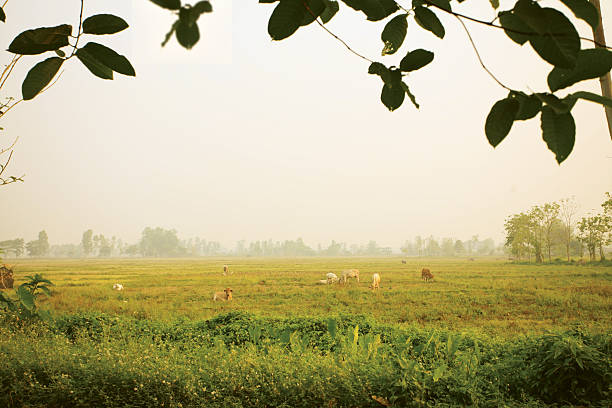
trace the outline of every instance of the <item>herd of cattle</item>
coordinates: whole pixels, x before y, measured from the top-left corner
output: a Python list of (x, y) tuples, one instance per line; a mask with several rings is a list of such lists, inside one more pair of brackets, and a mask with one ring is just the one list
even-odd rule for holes
[[(346, 284), (350, 278), (354, 278), (359, 284), (360, 278), (360, 273), (358, 269), (348, 269), (343, 271), (340, 278), (335, 274), (330, 272), (326, 274), (326, 279), (319, 280), (316, 284), (329, 285), (337, 283)], [(222, 301), (227, 301), (232, 300), (232, 294), (233, 290), (228, 287), (222, 291), (213, 293), (213, 301), (221, 300)], [(372, 276), (372, 281), (368, 289), (376, 290), (380, 288), (381, 277), (379, 273), (374, 273)], [(423, 268), (421, 272), (421, 279), (427, 282), (433, 280), (434, 276), (428, 268)], [(223, 265), (223, 275), (226, 276), (229, 272), (229, 265)], [(402, 264), (406, 264), (406, 260), (402, 260)]]

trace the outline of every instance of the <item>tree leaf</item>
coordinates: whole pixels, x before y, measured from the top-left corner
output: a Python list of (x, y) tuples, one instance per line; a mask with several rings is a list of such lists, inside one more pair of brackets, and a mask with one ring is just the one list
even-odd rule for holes
[(593, 93), (584, 91), (580, 91), (569, 95), (570, 97), (582, 99), (597, 103), (608, 107), (612, 108), (612, 99)]
[(200, 1), (193, 6), (193, 9), (200, 14), (207, 13), (209, 13), (213, 11), (212, 4), (208, 1)]
[[(35, 308), (34, 297), (32, 293), (28, 290), (27, 286), (20, 285), (16, 291), (20, 302), (26, 310), (31, 311)], [(53, 57), (56, 58), (58, 57)]]
[(423, 49), (418, 49), (408, 53), (400, 62), (400, 70), (405, 71), (412, 71), (417, 70), (427, 65), (433, 61), (434, 57), (434, 53)]
[(113, 73), (112, 69), (100, 62), (94, 57), (81, 47), (76, 53), (77, 58), (88, 68), (91, 73), (100, 78), (109, 80), (113, 80)]
[(548, 147), (556, 156), (556, 161), (560, 164), (567, 158), (573, 149), (575, 141), (575, 122), (570, 112), (558, 114), (551, 108), (546, 106), (542, 108), (541, 124), (543, 139), (546, 143)]
[(450, 4), (450, 0), (428, 0), (428, 3), (432, 4), (442, 9), (450, 12), (452, 9)]
[(179, 19), (176, 25), (175, 30), (176, 37), (180, 45), (187, 49), (191, 49), (200, 39), (199, 26), (198, 28), (197, 22), (191, 25), (187, 22), (181, 19)]
[(325, 10), (321, 13), (320, 17), (322, 22), (325, 24), (329, 22), (335, 15), (339, 10), (339, 5), (337, 1), (325, 0), (324, 1), (324, 2), (326, 6)]
[(415, 21), (423, 28), (433, 33), (438, 37), (442, 39), (445, 35), (445, 30), (442, 24), (434, 12), (424, 7), (417, 7), (414, 9), (415, 15)]
[(542, 105), (542, 101), (535, 95), (527, 95), (521, 92), (510, 92), (509, 97), (514, 97), (519, 102), (520, 106), (517, 114), (514, 120), (527, 120), (532, 118), (536, 116), (541, 110)]
[(402, 87), (406, 94), (409, 98), (415, 107), (419, 110), (420, 106), (417, 102), (415, 97), (411, 92), (407, 84), (403, 82), (402, 83)]
[(54, 50), (56, 54), (60, 57), (64, 58), (66, 56), (65, 52), (60, 49), (56, 50)]
[(305, 12), (304, 17), (301, 23), (301, 26), (305, 26), (310, 24), (316, 20), (326, 8), (325, 3), (321, 0), (305, 0), (308, 7)]
[(596, 30), (599, 24), (599, 15), (596, 7), (587, 0), (559, 0), (562, 2), (571, 10), (576, 17), (585, 21), (591, 26), (593, 30)]
[(520, 106), (519, 102), (513, 98), (505, 98), (495, 103), (489, 113), (486, 120), (485, 127), (485, 134), (490, 144), (495, 148), (508, 135), (519, 110)]
[(514, 13), (524, 21), (537, 34), (529, 37), (529, 41), (533, 49), (546, 61), (553, 65), (566, 68), (571, 68), (575, 65), (580, 47), (580, 41), (579, 36), (574, 26), (569, 19), (556, 9), (550, 8), (542, 8), (536, 3), (531, 2), (531, 0), (520, 0), (515, 4)]
[(393, 111), (401, 106), (404, 100), (406, 93), (402, 85), (401, 76), (401, 72), (398, 70), (390, 70), (391, 76), (392, 79), (388, 82), (385, 82), (381, 93), (381, 100), (386, 107), (391, 111)]
[(572, 68), (566, 68), (554, 67), (548, 76), (547, 80), (550, 90), (554, 92), (567, 87), (584, 80), (599, 78), (612, 70), (612, 52), (603, 48), (595, 48), (580, 50), (576, 61), (576, 65)]
[(274, 9), (268, 23), (268, 32), (273, 40), (281, 40), (287, 38), (297, 31), (305, 17), (306, 10), (301, 0), (280, 0), (279, 4)]
[(129, 27), (128, 23), (120, 17), (110, 14), (100, 14), (89, 17), (84, 20), (82, 25), (84, 33), (100, 35), (117, 33)]
[(6, 20), (6, 15), (2, 7), (0, 7), (0, 21), (5, 22)]
[(374, 74), (380, 76), (384, 83), (390, 83), (393, 81), (393, 77), (390, 70), (383, 64), (378, 62), (374, 62), (369, 66), (368, 73), (370, 74)]
[(181, 5), (180, 0), (150, 0), (150, 1), (163, 8), (172, 10), (176, 10), (180, 9)]
[(82, 48), (86, 51), (98, 61), (115, 71), (122, 74), (130, 76), (135, 76), (135, 71), (133, 67), (126, 57), (117, 53), (113, 50), (103, 45), (93, 42), (89, 42)]
[(350, 7), (358, 11), (362, 11), (366, 15), (368, 20), (373, 21), (379, 21), (389, 16), (398, 10), (398, 4), (393, 0), (341, 0)]
[(504, 31), (509, 38), (513, 41), (521, 45), (528, 41), (530, 37), (530, 35), (522, 33), (529, 33), (533, 31), (526, 23), (517, 16), (511, 11), (503, 11), (498, 14), (501, 26), (504, 28)]
[(162, 47), (164, 47), (168, 42), (174, 33), (175, 33), (177, 25), (179, 24), (179, 20), (176, 20), (171, 27), (170, 31), (166, 34), (164, 39), (161, 44)]
[(382, 55), (394, 54), (401, 46), (406, 36), (408, 24), (407, 23), (407, 14), (401, 14), (392, 18), (385, 26), (381, 35), (381, 39), (384, 44)]
[(22, 94), (24, 100), (31, 100), (50, 83), (53, 78), (56, 75), (64, 61), (64, 59), (59, 57), (51, 57), (35, 65), (28, 73), (22, 85)]
[(16, 54), (29, 55), (34, 55), (43, 53), (48, 51), (52, 51), (63, 47), (69, 45), (68, 38), (72, 31), (72, 26), (65, 24), (53, 27), (44, 27), (35, 29), (27, 30), (21, 33), (13, 40), (9, 46), (8, 51)]
[(489, 0), (492, 7), (496, 10), (499, 8), (500, 4), (499, 5), (499, 0)]

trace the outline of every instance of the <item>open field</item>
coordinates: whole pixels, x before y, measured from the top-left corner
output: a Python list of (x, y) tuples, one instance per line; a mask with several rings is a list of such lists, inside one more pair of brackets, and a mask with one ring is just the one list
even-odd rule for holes
[[(191, 259), (22, 260), (15, 262), (16, 283), (21, 283), (26, 275), (41, 273), (56, 284), (51, 298), (42, 300), (42, 307), (61, 313), (74, 313), (88, 311), (167, 321), (182, 317), (197, 320), (232, 311), (246, 311), (259, 316), (276, 317), (319, 316), (357, 314), (367, 316), (380, 323), (464, 331), (473, 330), (491, 335), (512, 336), (521, 333), (538, 333), (548, 329), (565, 329), (577, 324), (598, 332), (609, 332), (612, 327), (612, 267), (584, 265), (518, 265), (497, 259), (443, 259), (407, 258), (407, 264), (402, 264), (399, 258), (303, 258), (299, 259), (239, 258), (202, 258)], [(325, 286), (316, 284), (328, 271), (340, 275), (342, 269), (357, 268), (361, 273), (361, 283), (350, 280), (348, 284)], [(234, 289), (233, 302), (211, 302), (212, 293), (228, 286)], [(382, 276), (381, 288), (376, 294), (367, 289), (374, 271)], [(434, 282), (427, 283), (420, 280), (421, 267), (429, 267), (435, 276)], [(224, 264), (229, 264), (233, 274), (223, 277), (221, 269)], [(123, 292), (114, 291), (111, 286), (117, 282), (126, 286)]]
[[(610, 407), (612, 399), (612, 268), (593, 265), (516, 265), (493, 259), (410, 259), (403, 265), (398, 258), (229, 259), (105, 260), (23, 260), (15, 265), (17, 286), (29, 275), (40, 273), (55, 283), (51, 298), (40, 297), (40, 306), (53, 314), (41, 320), (21, 309), (0, 310), (0, 407), (176, 407), (417, 407), (551, 407), (574, 406)], [(315, 284), (329, 272), (339, 273), (348, 268), (360, 268), (362, 281), (328, 286)], [(212, 292), (231, 286), (236, 297), (230, 302), (212, 302)], [(373, 272), (382, 275), (381, 289), (375, 293), (367, 288)], [(429, 267), (436, 277), (433, 282), (421, 281), (421, 267)], [(222, 265), (229, 264), (233, 274), (223, 277)], [(112, 290), (113, 283), (124, 284), (124, 291)], [(15, 299), (15, 292), (4, 291)]]

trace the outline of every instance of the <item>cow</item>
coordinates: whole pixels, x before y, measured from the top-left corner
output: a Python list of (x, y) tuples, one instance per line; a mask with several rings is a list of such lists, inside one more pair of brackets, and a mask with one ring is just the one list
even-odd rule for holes
[(375, 290), (379, 289), (380, 285), (380, 281), (381, 279), (379, 274), (378, 273), (374, 273), (372, 276), (372, 282), (369, 288), (373, 290)]
[(401, 260), (402, 265), (403, 264), (406, 264), (407, 263), (406, 260)]
[(113, 285), (113, 289), (119, 291), (123, 290), (124, 288), (122, 284), (116, 283)]
[(338, 282), (339, 280), (338, 276), (336, 274), (330, 272), (329, 274), (328, 272), (326, 276), (327, 280), (327, 284), (330, 284)]
[(347, 283), (348, 278), (356, 278), (357, 282), (359, 282), (359, 270), (357, 269), (347, 269), (349, 270), (344, 270), (342, 273), (342, 283)]
[(233, 299), (232, 294), (233, 290), (229, 287), (224, 290), (225, 291), (219, 292), (215, 292), (213, 296), (213, 301), (221, 300), (222, 301), (229, 301)]
[(428, 281), (433, 279), (434, 277), (434, 276), (428, 268), (423, 268), (422, 271), (421, 275), (423, 280)]
[(228, 265), (223, 265), (223, 275), (225, 276), (230, 273), (230, 270)]

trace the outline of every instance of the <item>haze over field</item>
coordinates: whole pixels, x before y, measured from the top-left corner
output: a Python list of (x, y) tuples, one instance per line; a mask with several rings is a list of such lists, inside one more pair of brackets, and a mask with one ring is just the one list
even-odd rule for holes
[[(271, 42), (265, 26), (273, 7), (252, 2), (213, 1), (214, 12), (201, 18), (202, 41), (190, 52), (181, 49), (173, 38), (163, 50), (159, 45), (174, 17), (149, 2), (101, 1), (86, 1), (85, 16), (105, 11), (124, 17), (132, 27), (117, 35), (96, 39), (130, 58), (138, 77), (103, 81), (92, 76), (78, 61), (70, 61), (57, 85), (33, 101), (21, 104), (3, 119), (0, 147), (20, 136), (9, 171), (15, 175), (27, 174), (24, 182), (0, 189), (0, 239), (33, 238), (44, 228), (53, 242), (78, 242), (85, 228), (136, 242), (146, 225), (177, 229), (182, 237), (208, 237), (230, 246), (235, 240), (293, 239), (299, 236), (312, 245), (337, 240), (357, 244), (374, 238), (380, 245), (397, 247), (414, 235), (465, 238), (474, 234), (502, 241), (504, 218), (531, 206), (575, 195), (582, 213), (599, 208), (605, 192), (612, 190), (612, 147), (600, 106), (580, 101), (573, 111), (578, 131), (573, 153), (560, 167), (542, 140), (538, 120), (515, 124), (508, 138), (493, 151), (484, 135), (484, 121), (493, 103), (507, 94), (483, 72), (457, 21), (441, 15), (448, 33), (444, 41), (410, 25), (406, 44), (397, 55), (399, 61), (412, 42), (437, 53), (430, 67), (410, 75), (408, 81), (422, 108), (418, 111), (407, 104), (392, 114), (379, 102), (380, 80), (367, 73), (368, 64), (351, 54), (316, 25), (305, 27), (283, 42)], [(510, 85), (540, 91), (547, 86), (540, 80), (551, 67), (507, 39), (500, 49), (499, 42), (505, 35), (477, 25), (468, 26), (489, 68)], [(32, 0), (8, 3), (6, 24), (0, 27), (5, 43), (27, 28), (78, 22), (78, 1), (46, 2)], [(363, 28), (361, 13), (340, 13), (328, 26), (361, 52), (375, 58), (380, 55), (382, 22)], [(24, 58), (7, 91), (20, 96), (20, 81), (41, 56)], [(458, 7), (491, 20), (495, 12), (483, 1)], [(608, 38), (612, 38), (612, 3), (601, 1)], [(599, 93), (597, 80), (579, 85)], [(578, 26), (586, 36), (589, 27), (579, 20)]]

